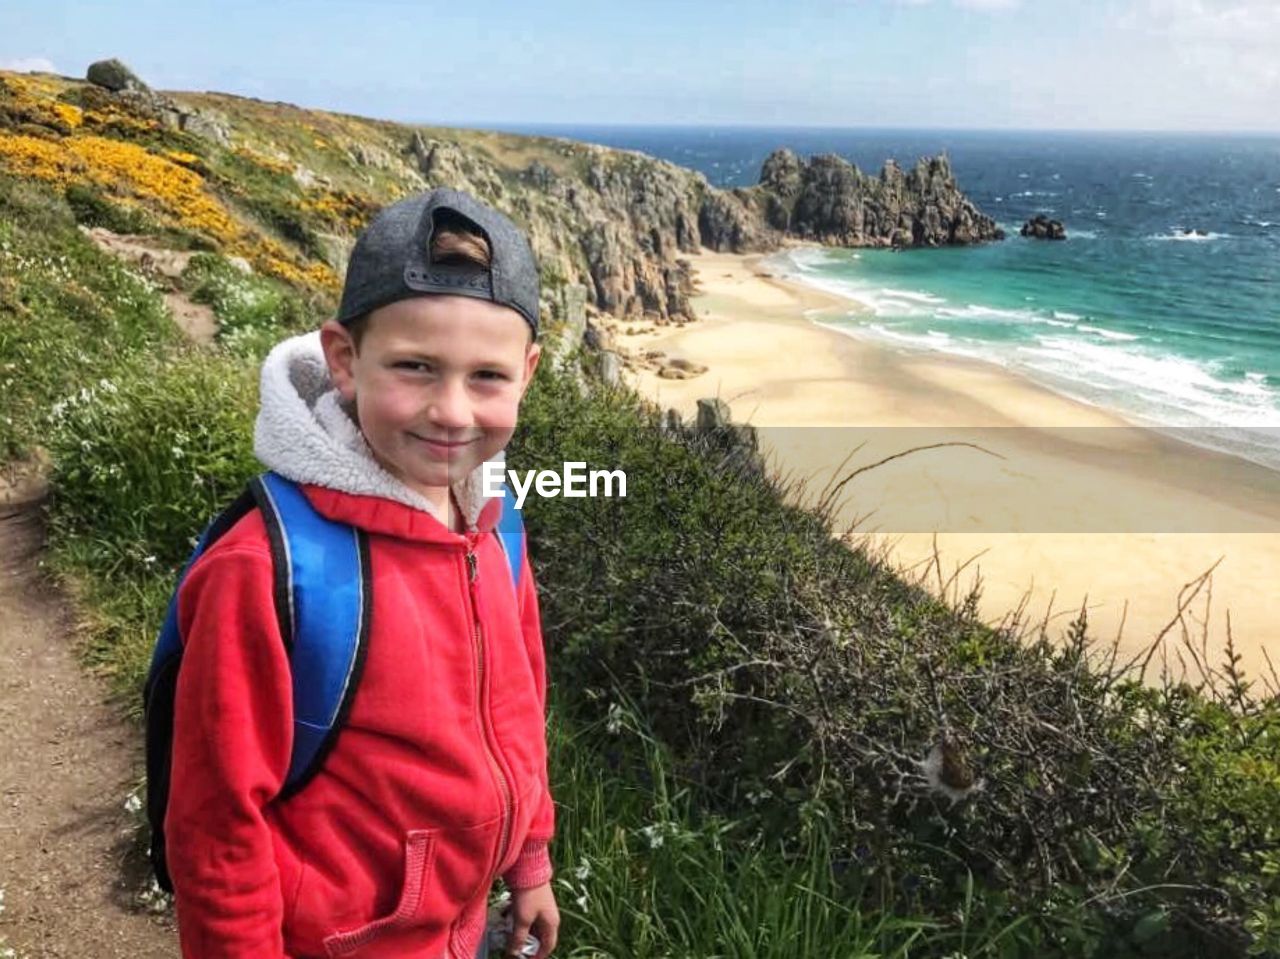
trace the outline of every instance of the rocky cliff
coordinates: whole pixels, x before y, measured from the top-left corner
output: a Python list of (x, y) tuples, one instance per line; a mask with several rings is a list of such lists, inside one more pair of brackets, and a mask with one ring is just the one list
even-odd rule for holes
[[(192, 243), (211, 243), (283, 278), (335, 288), (355, 234), (373, 209), (409, 192), (443, 184), (469, 190), (526, 226), (543, 269), (549, 307), (558, 307), (567, 287), (582, 284), (594, 309), (661, 320), (691, 316), (688, 255), (703, 246), (737, 252), (774, 250), (790, 237), (843, 246), (922, 246), (980, 242), (1003, 234), (961, 194), (946, 158), (923, 159), (906, 173), (890, 161), (877, 179), (833, 155), (803, 160), (788, 150), (778, 150), (764, 163), (758, 185), (745, 189), (717, 190), (699, 173), (643, 154), (553, 138), (396, 124), (219, 94), (158, 93), (116, 61), (91, 67), (90, 82), (0, 74), (0, 170), (64, 181), (71, 170), (112, 199), (149, 214), (160, 227), (194, 234)], [(161, 190), (168, 164), (182, 189)], [(110, 156), (110, 170), (85, 169), (85, 164)], [(135, 163), (120, 151), (137, 151)]]

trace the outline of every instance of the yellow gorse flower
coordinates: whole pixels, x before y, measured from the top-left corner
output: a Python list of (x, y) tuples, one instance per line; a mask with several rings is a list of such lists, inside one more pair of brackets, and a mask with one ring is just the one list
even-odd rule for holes
[[(54, 99), (63, 88), (46, 80), (4, 74), (0, 79), (0, 99), (13, 117), (46, 129), (49, 136), (8, 133), (0, 125), (0, 168), (19, 176), (38, 179), (65, 189), (72, 185), (92, 185), (127, 203), (141, 205), (182, 229), (202, 234), (216, 241), (225, 253), (244, 256), (264, 272), (293, 283), (335, 291), (340, 285), (336, 274), (324, 263), (298, 263), (298, 257), (272, 238), (261, 236), (255, 229), (237, 219), (209, 189), (200, 173), (201, 158), (189, 152), (172, 150), (158, 154), (136, 143), (97, 135), (96, 131), (122, 133), (156, 130), (156, 121), (137, 118), (109, 103), (88, 110)], [(326, 199), (324, 218), (343, 225), (355, 219), (354, 198), (338, 196)], [(256, 151), (240, 149), (239, 153), (270, 170), (291, 171), (289, 165)]]

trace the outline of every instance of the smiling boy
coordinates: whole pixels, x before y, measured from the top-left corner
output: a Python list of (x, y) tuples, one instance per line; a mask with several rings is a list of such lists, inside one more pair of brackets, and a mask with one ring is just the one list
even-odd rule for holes
[(538, 361), (538, 272), (527, 240), (509, 219), (462, 192), (443, 188), (396, 203), (374, 218), (352, 253), (339, 314), (316, 332), (278, 344), (264, 363), (254, 451), (268, 468), (298, 486), (318, 515), (350, 526), (367, 546), (368, 636), (339, 735), (304, 788), (284, 793), (293, 728), (290, 662), (278, 622), (268, 527), (257, 510), (246, 514), (192, 565), (178, 593), (178, 615), (186, 645), (177, 682), (171, 784), (164, 830), (184, 956), (188, 959), (305, 959), (327, 956), (471, 959), (483, 945), (487, 894), (499, 874), (512, 892), (512, 955), (528, 930), (538, 935), (542, 958), (555, 947), (559, 918), (550, 883), (554, 809), (546, 780), (545, 665), (534, 583), (526, 556), (517, 557), (515, 580), (494, 530), (503, 505), (482, 488), (483, 464), (501, 457)]

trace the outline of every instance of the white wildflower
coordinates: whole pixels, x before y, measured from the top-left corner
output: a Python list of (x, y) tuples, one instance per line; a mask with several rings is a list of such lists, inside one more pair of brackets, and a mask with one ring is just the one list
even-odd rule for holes
[(616, 734), (620, 732), (623, 726), (624, 716), (624, 712), (621, 706), (616, 703), (612, 703), (609, 708), (606, 724), (606, 729), (609, 734)]
[(141, 811), (143, 803), (140, 797), (136, 791), (130, 793), (126, 798), (124, 805), (124, 809), (131, 814), (136, 814)]
[(586, 880), (591, 874), (591, 869), (590, 862), (584, 858), (581, 863), (574, 871), (575, 877), (580, 881)]
[(647, 825), (640, 830), (648, 840), (650, 849), (656, 849), (662, 847), (665, 841), (666, 835), (665, 823)]

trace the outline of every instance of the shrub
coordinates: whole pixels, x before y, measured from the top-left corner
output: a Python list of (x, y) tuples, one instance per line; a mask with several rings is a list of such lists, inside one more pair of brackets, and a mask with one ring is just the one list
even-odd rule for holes
[[(762, 836), (800, 837), (815, 820), (830, 821), (837, 858), (858, 865), (870, 903), (894, 903), (903, 914), (951, 915), (968, 896), (988, 912), (1031, 916), (1044, 951), (1070, 955), (1239, 954), (1252, 904), (1274, 897), (1275, 771), (1280, 749), (1259, 718), (1213, 700), (1213, 689), (1153, 688), (1118, 673), (1094, 653), (1083, 614), (1062, 639), (988, 628), (974, 618), (972, 599), (949, 609), (832, 536), (825, 517), (786, 506), (785, 491), (751, 471), (740, 471), (708, 444), (663, 435), (657, 414), (624, 392), (598, 391), (583, 399), (568, 381), (541, 375), (526, 404), (510, 460), (515, 468), (543, 467), (570, 459), (627, 471), (627, 499), (537, 499), (527, 516), (543, 591), (543, 616), (553, 627), (553, 682), (599, 695), (576, 700), (579, 721), (598, 719), (610, 689), (626, 690), (656, 735), (671, 746), (677, 773), (705, 808), (753, 823)], [(928, 763), (944, 740), (980, 785), (953, 797)], [(1274, 703), (1249, 707), (1268, 717), (1280, 710)], [(1205, 827), (1206, 808), (1224, 824)]]
[(187, 558), (195, 537), (218, 510), (231, 501), (257, 469), (251, 447), (256, 401), (256, 375), (252, 367), (238, 360), (192, 348), (158, 362), (145, 358), (118, 369), (114, 376), (56, 403), (50, 416), (49, 446), (54, 462), (50, 529), (61, 542), (80, 541), (96, 553), (94, 564), (125, 576), (149, 571), (153, 566), (174, 567)]
[(117, 233), (140, 234), (156, 232), (157, 226), (146, 213), (134, 207), (125, 206), (106, 197), (100, 190), (86, 184), (70, 184), (65, 191), (65, 197), (77, 222), (82, 225), (92, 227), (102, 227)]
[(5, 401), (0, 414), (0, 458), (14, 457), (42, 439), (42, 417), (56, 401), (106, 377), (126, 358), (141, 353), (160, 353), (179, 337), (159, 294), (146, 279), (98, 249), (77, 230), (69, 206), (52, 190), (0, 176), (0, 393)]
[(243, 272), (223, 257), (213, 254), (204, 253), (193, 256), (182, 276), (182, 284), (190, 293), (193, 300), (210, 305), (218, 317), (218, 341), (239, 356), (260, 357), (283, 336), (315, 326), (316, 322), (309, 309), (297, 295), (278, 281)]
[[(54, 463), (49, 518), (53, 568), (77, 589), (93, 613), (89, 645), (90, 660), (111, 674), (119, 690), (137, 693), (178, 571), (207, 522), (236, 496), (250, 477), (260, 470), (250, 451), (257, 382), (253, 368), (231, 357), (193, 348), (161, 360), (142, 356), (54, 406), (47, 439)], [(135, 710), (140, 703), (132, 694), (126, 701)]]

